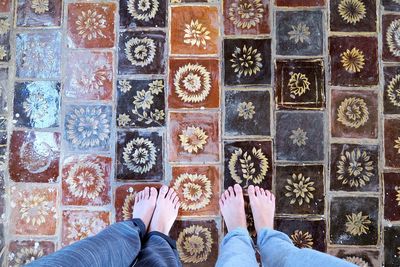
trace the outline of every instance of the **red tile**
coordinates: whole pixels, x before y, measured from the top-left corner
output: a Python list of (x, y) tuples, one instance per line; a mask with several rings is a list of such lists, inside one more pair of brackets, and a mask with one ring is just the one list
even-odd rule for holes
[(55, 243), (48, 241), (41, 241), (25, 240), (19, 241), (11, 241), (8, 247), (8, 261), (9, 259), (8, 266), (22, 266), (49, 254), (53, 253), (55, 250)]
[(11, 3), (13, 1), (9, 0), (0, 0), (0, 12), (8, 12), (10, 11)]

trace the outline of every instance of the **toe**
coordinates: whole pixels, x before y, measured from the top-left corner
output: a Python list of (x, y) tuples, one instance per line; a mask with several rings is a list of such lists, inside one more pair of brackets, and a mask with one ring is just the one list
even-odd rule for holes
[(261, 195), (266, 196), (266, 190), (263, 190), (261, 187), (260, 190)]
[(255, 192), (255, 187), (252, 185), (251, 184), (248, 188), (248, 192), (249, 196), (252, 195), (250, 196), (254, 196)]
[(166, 197), (167, 199), (171, 199), (171, 197), (175, 192), (173, 188), (169, 188), (168, 193)]
[(165, 185), (163, 185), (160, 189), (159, 194), (159, 198), (165, 198), (168, 191), (168, 187)]
[(175, 205), (175, 209), (179, 209), (179, 208), (181, 204), (181, 203), (179, 200)]
[(255, 189), (256, 195), (258, 196), (262, 195), (261, 194), (259, 186), (256, 186)]
[(264, 194), (268, 200), (270, 200), (271, 194), (272, 193), (268, 190), (260, 190), (264, 192)]
[(149, 187), (145, 187), (145, 189), (143, 191), (143, 197), (144, 199), (148, 199), (150, 196), (150, 188)]
[(224, 202), (226, 200), (225, 193), (226, 192), (223, 192), (220, 197), (220, 200)]
[(235, 184), (234, 186), (234, 190), (236, 195), (236, 197), (243, 197), (243, 192), (242, 188), (239, 184)]
[(233, 197), (235, 196), (233, 188), (230, 186), (228, 189), (230, 196)]
[(275, 202), (275, 196), (271, 191), (270, 193), (270, 198), (272, 202)]
[(135, 204), (138, 203), (139, 199), (139, 193), (136, 193), (135, 196), (135, 201), (134, 202)]
[[(170, 197), (171, 200), (174, 200), (177, 195), (175, 191), (174, 190)], [(171, 189), (173, 190), (172, 187)]]
[(175, 205), (177, 205), (175, 204), (179, 201), (179, 197), (175, 195), (175, 197), (174, 197), (172, 202), (174, 206)]
[(153, 187), (151, 187), (150, 190), (150, 194), (149, 198), (152, 199), (156, 199), (157, 195), (157, 189)]
[(228, 199), (230, 195), (229, 190), (225, 190), (224, 194), (225, 198), (226, 201)]
[(139, 192), (138, 194), (139, 196), (138, 195), (139, 200), (142, 200), (143, 198), (143, 190)]
[(219, 200), (219, 205), (221, 210), (224, 205), (224, 202), (222, 198)]

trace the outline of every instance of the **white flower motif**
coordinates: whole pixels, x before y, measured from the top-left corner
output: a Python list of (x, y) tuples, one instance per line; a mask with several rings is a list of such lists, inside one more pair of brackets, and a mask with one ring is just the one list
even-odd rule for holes
[(395, 140), (394, 141), (394, 148), (397, 149), (397, 154), (400, 154), (400, 136)]
[(143, 174), (149, 172), (153, 168), (156, 163), (157, 156), (155, 147), (154, 143), (150, 140), (146, 138), (135, 138), (126, 145), (123, 150), (123, 155), (124, 165), (130, 170), (136, 173)]
[(154, 98), (150, 91), (149, 91), (142, 90), (137, 92), (136, 96), (134, 96), (134, 99), (133, 104), (138, 108), (146, 109), (150, 109), (152, 104), (153, 104), (153, 98)]
[(10, 29), (10, 24), (8, 20), (6, 19), (0, 19), (0, 35), (4, 35), (8, 33)]
[(390, 51), (392, 55), (396, 57), (400, 57), (400, 19), (397, 19), (392, 21), (387, 29), (386, 34), (386, 40)]
[(206, 133), (202, 128), (193, 126), (190, 126), (183, 130), (181, 134), (179, 135), (179, 139), (181, 143), (181, 147), (186, 151), (189, 153), (198, 153), (198, 152), (203, 150), (205, 145), (207, 144), (207, 139), (208, 137)]
[(130, 84), (130, 82), (126, 80), (122, 80), (118, 81), (118, 87), (122, 93), (126, 93), (130, 91), (132, 87)]
[(150, 92), (155, 95), (157, 95), (163, 92), (164, 88), (164, 84), (163, 80), (155, 80), (148, 84)]
[(261, 0), (235, 0), (230, 6), (228, 12), (229, 19), (237, 28), (248, 29), (256, 27), (260, 23), (265, 11)]
[(185, 263), (198, 263), (206, 261), (209, 256), (211, 252), (213, 240), (212, 239), (211, 232), (209, 229), (199, 225), (194, 225), (184, 228), (180, 233), (177, 240), (177, 249), (179, 253), (181, 260)]
[(369, 225), (372, 223), (370, 219), (368, 214), (363, 216), (363, 212), (358, 212), (360, 213), (353, 213), (350, 215), (346, 215), (346, 219), (347, 219), (345, 226), (346, 226), (346, 232), (354, 236), (360, 236), (364, 234), (368, 234), (369, 228), (368, 224)]
[(21, 216), (21, 219), (25, 220), (25, 222), (34, 226), (40, 226), (46, 222), (46, 217), (50, 215), (50, 213), (55, 213), (52, 209), (52, 203), (47, 200), (45, 195), (39, 194), (35, 194), (33, 195), (29, 195), (23, 199), (19, 212)]
[(341, 0), (341, 1), (338, 6), (338, 10), (340, 15), (345, 22), (349, 24), (353, 24), (354, 25), (366, 17), (366, 9), (365, 5), (362, 1), (358, 0)]
[(369, 111), (366, 103), (363, 98), (353, 97), (345, 98), (341, 103), (337, 111), (337, 121), (341, 122), (344, 125), (348, 127), (356, 128), (356, 129), (364, 125), (368, 121), (369, 117)]
[(285, 188), (288, 192), (285, 193), (285, 196), (291, 199), (289, 204), (294, 204), (297, 202), (300, 207), (304, 202), (305, 202), (309, 204), (312, 198), (313, 199), (314, 198), (313, 191), (315, 191), (314, 183), (311, 179), (310, 177), (306, 177), (301, 173), (297, 174), (293, 173), (291, 179), (287, 179), (286, 183)]
[(95, 217), (87, 217), (83, 216), (81, 217), (75, 216), (71, 216), (68, 221), (67, 226), (67, 238), (71, 240), (71, 242), (78, 241), (94, 235), (98, 233), (102, 230), (108, 226), (104, 221), (99, 218)]
[(128, 11), (133, 18), (139, 20), (146, 21), (146, 22), (150, 20), (155, 18), (156, 15), (159, 8), (159, 4), (158, 0), (128, 0)]
[(360, 257), (356, 256), (348, 256), (343, 259), (358, 266), (359, 267), (369, 267), (369, 264)]
[(0, 60), (4, 60), (7, 56), (8, 55), (8, 51), (6, 49), (4, 45), (0, 45)]
[(131, 120), (130, 116), (124, 113), (123, 114), (119, 114), (117, 119), (118, 123), (118, 126), (123, 127), (128, 126), (131, 121)]
[(41, 118), (46, 116), (49, 107), (46, 99), (43, 93), (39, 92), (34, 92), (29, 94), (29, 95), (25, 100), (22, 105), (25, 113), (32, 121), (35, 121)]
[(251, 46), (247, 47), (245, 44), (242, 49), (238, 47), (236, 47), (233, 54), (231, 60), (230, 58), (231, 66), (238, 77), (245, 76), (251, 76), (261, 71), (262, 66), (263, 68), (261, 53), (259, 53), (257, 49)]
[(38, 140), (36, 141), (31, 141), (23, 143), (20, 149), (20, 157), (22, 160), (22, 166), (32, 174), (44, 172), (49, 168), (55, 157), (54, 153), (51, 146), (45, 142), (42, 142)]
[(300, 96), (304, 94), (308, 91), (310, 91), (310, 83), (306, 75), (301, 73), (292, 73), (289, 80), (288, 85), (290, 89), (291, 97), (294, 98), (297, 96)]
[(246, 120), (252, 119), (254, 114), (256, 113), (255, 110), (255, 108), (252, 102), (243, 102), (241, 103), (240, 103), (237, 109), (237, 110), (239, 117), (242, 117)]
[(32, 0), (31, 4), (31, 8), (33, 9), (36, 14), (42, 14), (48, 11), (49, 11), (49, 0)]
[(306, 141), (308, 140), (307, 133), (303, 129), (299, 128), (296, 130), (292, 130), (292, 135), (289, 136), (293, 143), (294, 144), (300, 147), (306, 145)]
[(310, 36), (310, 34), (309, 27), (305, 24), (301, 22), (300, 23), (296, 25), (291, 25), (292, 29), (292, 30), (288, 32), (289, 38), (289, 40), (293, 40), (296, 44), (300, 42), (300, 43), (304, 43), (305, 42), (310, 43), (311, 40), (309, 36)]
[(15, 261), (16, 265), (14, 265), (15, 267), (24, 266), (44, 256), (44, 250), (38, 247), (22, 247), (16, 254)]
[(153, 39), (146, 37), (142, 38), (138, 38), (134, 37), (125, 43), (125, 53), (128, 59), (133, 66), (137, 66), (144, 67), (152, 63), (154, 59), (156, 51), (156, 45)]
[(79, 35), (81, 35), (83, 39), (91, 40), (93, 39), (102, 38), (106, 38), (106, 37), (103, 33), (103, 28), (104, 30), (107, 26), (107, 22), (104, 16), (105, 15), (99, 14), (95, 11), (89, 10), (85, 11), (81, 11), (81, 13), (78, 17), (77, 21), (75, 23), (77, 26), (76, 30), (77, 30)]
[(98, 61), (96, 62), (90, 62), (89, 65), (85, 65), (84, 67), (80, 66), (73, 74), (72, 82), (72, 86), (76, 91), (80, 91), (85, 94), (90, 93), (96, 93), (100, 95), (104, 95), (106, 91), (104, 89), (104, 84), (107, 80), (111, 80), (111, 75), (107, 69), (107, 66), (103, 65)]
[(126, 196), (122, 207), (122, 212), (123, 220), (129, 220), (133, 218), (133, 209), (136, 192), (133, 192)]
[(206, 49), (207, 43), (207, 41), (211, 39), (210, 35), (209, 37), (210, 31), (208, 31), (206, 27), (205, 27), (197, 20), (191, 20), (190, 24), (185, 24), (186, 29), (183, 31), (185, 32), (184, 37), (184, 43), (189, 44), (192, 46), (197, 45), (195, 46), (200, 47), (201, 44), (205, 50)]
[[(389, 99), (392, 104), (397, 107), (400, 107), (400, 75), (398, 74), (394, 77), (393, 77), (388, 86), (386, 92)], [(400, 37), (400, 33), (399, 31), (399, 35)]]

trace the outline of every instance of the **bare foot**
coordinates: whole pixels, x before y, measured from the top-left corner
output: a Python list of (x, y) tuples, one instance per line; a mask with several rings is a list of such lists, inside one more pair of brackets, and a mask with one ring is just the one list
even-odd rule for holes
[(268, 228), (273, 229), (274, 218), (275, 208), (275, 197), (270, 191), (262, 189), (257, 186), (250, 185), (248, 188), (249, 199), (252, 212), (254, 218), (254, 222), (257, 233), (263, 228)]
[(180, 205), (179, 198), (173, 189), (168, 187), (164, 185), (161, 188), (157, 199), (156, 206), (151, 223), (149, 228), (149, 232), (156, 231), (163, 233), (168, 235), (171, 228), (177, 217)]
[(136, 194), (134, 203), (133, 212), (133, 218), (138, 218), (142, 220), (147, 230), (148, 227), (154, 211), (155, 210), (157, 195), (157, 191), (154, 187), (148, 188), (150, 187), (145, 187), (145, 189), (141, 191)]
[(222, 215), (229, 232), (239, 227), (247, 228), (246, 217), (244, 207), (244, 201), (242, 189), (240, 185), (236, 184), (235, 183), (234, 188), (230, 187), (222, 194), (219, 203)]

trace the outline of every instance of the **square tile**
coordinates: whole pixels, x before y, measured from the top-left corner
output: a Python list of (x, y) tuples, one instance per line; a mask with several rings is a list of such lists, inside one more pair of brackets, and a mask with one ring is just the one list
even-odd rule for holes
[[(282, 214), (324, 214), (324, 202), (325, 198), (324, 187), (324, 165), (313, 165), (297, 166), (291, 165), (293, 166), (278, 166), (276, 169), (276, 184), (275, 188), (276, 194), (276, 212)], [(302, 194), (298, 194), (298, 188), (302, 188)]]
[(275, 0), (275, 4), (278, 6), (290, 7), (311, 6), (324, 6), (325, 4), (325, 0), (303, 0), (299, 1), (287, 0)]
[(384, 219), (391, 221), (400, 221), (400, 173), (383, 173), (384, 181)]
[(270, 95), (269, 91), (258, 91), (242, 90), (240, 91), (225, 91), (225, 108), (224, 112), (225, 116), (225, 135), (228, 136), (253, 135), (262, 135), (266, 136), (271, 135), (271, 127), (270, 122), (271, 116)]
[(400, 11), (400, 6), (397, 0), (380, 0), (381, 4), (384, 9), (384, 10), (389, 11)]
[(77, 151), (85, 151), (89, 150), (100, 151), (106, 151), (110, 149), (111, 142), (112, 108), (110, 105), (95, 105), (82, 104), (78, 105), (65, 105), (64, 134), (64, 139), (69, 149)]
[(59, 82), (49, 81), (35, 81), (33, 82), (18, 82), (15, 84), (14, 97), (14, 119), (15, 125), (19, 127), (38, 128), (50, 128), (59, 126), (60, 98), (60, 91), (61, 85)]
[(45, 1), (35, 0), (18, 0), (16, 10), (16, 23), (15, 23), (17, 27), (43, 27), (60, 26), (61, 24), (62, 4), (62, 0), (49, 0)]
[(324, 158), (324, 114), (321, 112), (276, 112), (276, 118), (277, 122), (276, 127), (276, 136), (280, 136), (276, 140), (277, 160), (293, 161), (322, 161)]
[(323, 55), (323, 40), (324, 36), (323, 29), (323, 12), (318, 10), (316, 11), (276, 11), (276, 53), (280, 55)]
[(225, 168), (224, 177), (224, 187), (225, 189), (237, 183), (246, 189), (251, 185), (259, 186), (263, 188), (271, 189), (272, 183), (273, 158), (272, 157), (272, 141), (240, 141), (238, 142), (224, 142), (224, 156), (225, 154), (224, 163)]
[(163, 133), (158, 131), (144, 131), (124, 132), (126, 131), (117, 133), (116, 155), (117, 167), (116, 171), (117, 179), (128, 180), (155, 180), (159, 181), (163, 179), (164, 175), (163, 168)]
[(8, 17), (0, 17), (0, 62), (7, 62), (9, 61), (11, 57), (10, 42), (10, 31), (11, 25), (10, 27), (11, 21)]
[(7, 67), (2, 67), (4, 68), (0, 68), (0, 114), (4, 114), (7, 113), (8, 102), (7, 99), (7, 92), (11, 92), (11, 88), (9, 84), (9, 71)]
[(9, 166), (9, 172), (11, 180), (15, 182), (39, 182), (44, 183), (57, 181), (59, 173), (60, 143), (60, 133), (27, 131), (14, 131), (11, 135), (10, 145)]
[(55, 243), (48, 241), (18, 240), (16, 241), (10, 241), (8, 248), (8, 266), (22, 266), (49, 254), (53, 253), (55, 250)]
[(70, 156), (64, 159), (62, 167), (62, 191), (63, 189), (62, 202), (63, 205), (75, 205), (79, 206), (83, 205), (96, 206), (106, 205), (110, 204), (110, 176), (112, 168), (112, 159), (109, 157), (93, 155), (80, 155), (78, 156)]
[(180, 200), (181, 204), (179, 212), (179, 216), (218, 216), (219, 212), (220, 180), (219, 181), (220, 173), (219, 166), (213, 166), (172, 166), (172, 178), (170, 185), (176, 192)]
[(169, 62), (169, 70), (170, 74), (169, 83), (169, 89), (168, 103), (170, 108), (218, 108), (220, 104), (219, 65), (219, 60), (213, 59), (183, 59), (171, 58)]
[(165, 27), (166, 23), (167, 4), (167, 0), (157, 0), (142, 2), (138, 0), (119, 0), (119, 8), (120, 24), (121, 28), (151, 27)]
[(61, 33), (58, 31), (45, 31), (47, 32), (24, 33), (20, 33), (16, 34), (16, 76), (19, 78), (33, 78), (56, 79), (60, 78), (61, 70)]
[(58, 192), (56, 186), (50, 186), (40, 187), (31, 185), (27, 187), (21, 184), (11, 187), (10, 199), (11, 211), (10, 219), (13, 223), (9, 225), (11, 234), (24, 235), (45, 235), (47, 236), (56, 234), (57, 220), (57, 198)]
[(400, 226), (391, 226), (389, 227), (385, 227), (384, 230), (384, 266), (394, 267), (400, 265), (399, 249), (400, 245)]
[(383, 67), (384, 77), (384, 83), (383, 104), (384, 102), (383, 108), (385, 114), (400, 114), (400, 67)]
[[(382, 18), (382, 59), (385, 61), (396, 62), (400, 62), (400, 43), (397, 37), (400, 32), (400, 15), (383, 15)], [(400, 4), (396, 4), (399, 8), (400, 11)]]
[(375, 0), (358, 0), (354, 1), (334, 0), (330, 0), (330, 30), (338, 32), (376, 32), (377, 28), (377, 5)]
[(124, 80), (118, 80), (117, 91), (117, 125), (122, 128), (134, 128), (139, 127), (143, 128), (152, 127), (161, 127), (165, 125), (165, 81), (162, 79), (140, 80)]
[(220, 34), (219, 29), (220, 24), (217, 7), (207, 6), (173, 6), (171, 10), (170, 39), (171, 54), (217, 54), (220, 40), (219, 39)]
[(335, 191), (356, 191), (365, 192), (370, 191), (375, 192), (379, 192), (379, 150), (377, 145), (363, 145), (341, 144), (332, 144), (330, 158), (330, 190)]
[(0, 0), (0, 12), (5, 13), (10, 12), (11, 4), (12, 6), (12, 1), (10, 0)]
[(385, 119), (384, 124), (384, 148), (385, 162), (385, 166), (387, 167), (400, 168), (400, 156), (399, 158), (400, 150), (400, 119)]
[(378, 134), (378, 94), (372, 91), (336, 90), (332, 90), (331, 103), (331, 133), (333, 137), (362, 138), (377, 138)]
[(269, 1), (265, 0), (229, 0), (227, 1), (223, 1), (223, 9), (224, 29), (225, 35), (248, 35), (269, 34), (271, 30), (270, 26), (271, 22), (269, 8)]
[(380, 252), (376, 250), (372, 250), (364, 248), (357, 248), (348, 247), (344, 248), (329, 248), (328, 250), (328, 254), (332, 255), (345, 260), (358, 266), (380, 266), (379, 253)]
[(379, 199), (374, 197), (333, 197), (330, 204), (330, 242), (334, 244), (343, 245), (377, 245), (379, 233), (378, 213), (379, 205)]
[(378, 43), (376, 37), (329, 37), (329, 50), (331, 74), (331, 85), (354, 86), (369, 86), (378, 84), (379, 77), (378, 64)]
[(169, 145), (168, 149), (170, 162), (215, 162), (219, 161), (220, 147), (219, 112), (198, 112), (184, 113), (170, 112), (169, 121)]
[(116, 3), (70, 3), (68, 6), (67, 35), (68, 47), (77, 48), (111, 48), (114, 46), (115, 38), (114, 22), (116, 13)]
[[(81, 51), (71, 50), (67, 55), (67, 60), (71, 63), (65, 70), (64, 89), (66, 97), (82, 100), (112, 100), (113, 90), (113, 56), (112, 52), (103, 52)], [(77, 62), (74, 64), (71, 62)]]
[(224, 47), (224, 68), (225, 74), (224, 79), (225, 85), (232, 85), (271, 84), (271, 39), (224, 39), (223, 45)]
[(164, 32), (158, 31), (148, 31), (144, 32), (136, 31), (128, 31), (126, 32), (121, 32), (119, 37), (118, 52), (118, 74), (124, 75), (133, 74), (164, 74), (166, 67), (166, 59), (165, 50), (166, 36)]
[(107, 227), (110, 223), (110, 212), (98, 211), (74, 210), (67, 210), (62, 212), (62, 240), (61, 246), (63, 247), (71, 244), (75, 242), (97, 234), (102, 230)]
[(276, 73), (275, 73), (277, 104), (277, 108), (290, 109), (321, 109), (325, 107), (325, 86), (324, 65), (323, 60), (318, 59), (314, 60), (280, 60), (275, 62)]

